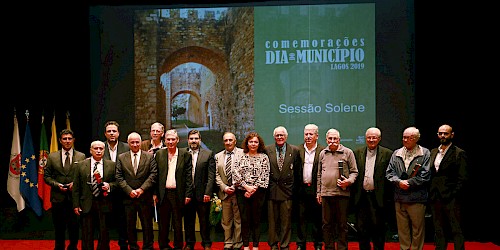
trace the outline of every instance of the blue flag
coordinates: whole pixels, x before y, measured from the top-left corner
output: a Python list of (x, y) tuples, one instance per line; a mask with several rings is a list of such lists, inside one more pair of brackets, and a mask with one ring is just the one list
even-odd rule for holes
[(38, 195), (38, 169), (36, 157), (34, 151), (33, 143), (29, 125), (27, 122), (21, 156), (20, 185), (20, 191), (27, 205), (33, 209), (37, 216), (42, 216), (42, 209), (41, 202)]

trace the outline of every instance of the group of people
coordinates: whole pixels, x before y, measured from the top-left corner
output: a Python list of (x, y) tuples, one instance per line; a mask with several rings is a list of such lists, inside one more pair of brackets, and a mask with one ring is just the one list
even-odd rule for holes
[[(355, 214), (355, 224), (360, 250), (385, 249), (386, 223), (395, 217), (401, 249), (423, 249), (425, 233), (425, 214), (428, 205), (432, 210), (436, 249), (445, 250), (448, 242), (447, 229), (451, 229), (455, 249), (464, 249), (464, 237), (461, 222), (461, 197), (467, 177), (467, 159), (465, 151), (452, 143), (454, 133), (451, 126), (445, 124), (438, 128), (439, 147), (430, 150), (418, 144), (420, 133), (414, 126), (403, 130), (402, 147), (394, 150), (379, 145), (382, 138), (380, 129), (371, 126), (365, 132), (365, 145), (353, 150), (341, 144), (340, 132), (333, 128), (326, 131), (325, 146), (318, 142), (318, 126), (310, 123), (304, 127), (304, 144), (294, 145), (287, 142), (289, 132), (281, 125), (273, 130), (274, 142), (266, 145), (258, 132), (249, 132), (238, 148), (235, 133), (225, 132), (222, 138), (225, 149), (216, 153), (202, 146), (201, 133), (197, 130), (188, 131), (188, 148), (177, 147), (180, 139), (175, 129), (166, 130), (159, 122), (151, 124), (150, 139), (142, 140), (141, 135), (135, 132), (128, 134), (127, 143), (119, 141), (119, 125), (115, 120), (105, 124), (105, 141), (94, 140), (90, 146), (90, 157), (74, 149), (73, 131), (66, 129), (62, 130), (59, 137), (62, 149), (49, 155), (44, 174), (45, 182), (52, 186), (51, 198), (55, 232), (55, 250), (64, 250), (66, 229), (69, 233), (70, 244), (67, 249), (77, 249), (80, 221), (82, 230), (82, 249), (94, 249), (94, 230), (98, 232), (98, 249), (109, 249), (110, 243), (108, 228), (110, 221), (117, 223), (120, 249), (139, 249), (136, 225), (139, 216), (143, 235), (142, 249), (153, 249), (153, 221), (158, 221), (158, 243), (161, 250), (193, 250), (196, 242), (195, 223), (198, 215), (200, 228), (201, 244), (205, 250), (210, 250), (212, 245), (209, 220), (211, 201), (215, 192), (222, 201), (221, 225), (224, 231), (224, 250), (254, 250), (258, 250), (261, 237), (261, 224), (263, 216), (268, 216), (268, 244), (271, 250), (289, 250), (292, 239), (292, 218), (296, 218), (296, 250), (305, 250), (307, 241), (312, 240), (315, 250), (341, 250), (347, 249), (349, 228), (348, 215)], [(173, 227), (173, 243), (168, 235)]]

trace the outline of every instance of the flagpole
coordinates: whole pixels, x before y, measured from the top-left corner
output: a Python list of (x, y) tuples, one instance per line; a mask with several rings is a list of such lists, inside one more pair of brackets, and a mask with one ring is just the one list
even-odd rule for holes
[(10, 164), (8, 173), (7, 184), (7, 190), (10, 195), (16, 203), (18, 212), (20, 212), (25, 209), (25, 201), (22, 196), (20, 190), (20, 171), (21, 149), (19, 132), (16, 108), (14, 106), (14, 124), (12, 142), (10, 157)]

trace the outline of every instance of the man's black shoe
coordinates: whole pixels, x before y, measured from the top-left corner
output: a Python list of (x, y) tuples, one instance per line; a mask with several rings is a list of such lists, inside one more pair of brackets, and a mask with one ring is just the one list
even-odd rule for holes
[(192, 250), (194, 249), (190, 246), (186, 246), (182, 249), (185, 250)]

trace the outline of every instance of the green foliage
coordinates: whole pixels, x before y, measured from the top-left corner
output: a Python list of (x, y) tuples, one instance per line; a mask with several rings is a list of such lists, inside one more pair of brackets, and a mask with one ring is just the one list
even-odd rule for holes
[(182, 107), (180, 107), (176, 105), (177, 106), (174, 106), (172, 110), (172, 114), (171, 114), (175, 121), (176, 119), (177, 121), (177, 117), (180, 115), (181, 115), (185, 114), (186, 110), (186, 108)]
[(222, 214), (222, 204), (220, 199), (219, 199), (215, 193), (214, 192), (214, 196), (211, 201), (210, 212), (209, 217), (209, 221), (212, 226), (216, 226), (221, 222)]

